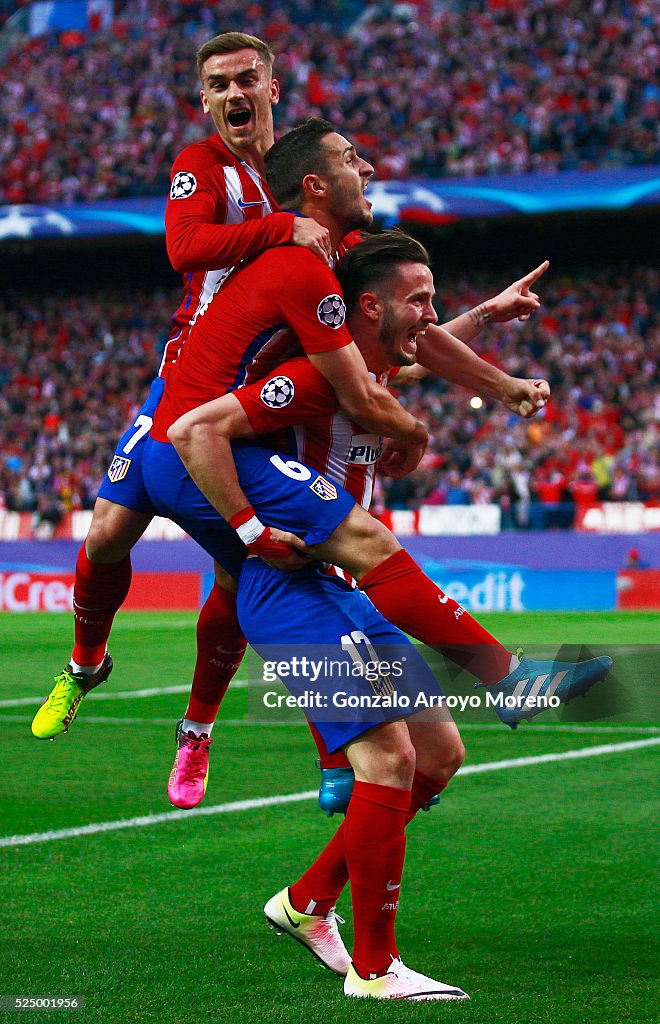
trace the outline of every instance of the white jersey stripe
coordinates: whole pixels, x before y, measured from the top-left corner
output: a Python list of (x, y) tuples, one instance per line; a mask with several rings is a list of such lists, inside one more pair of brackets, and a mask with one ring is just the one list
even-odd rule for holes
[(260, 178), (256, 171), (246, 163), (242, 164), (243, 169), (247, 172), (257, 187), (264, 200), (264, 215), (273, 211), (266, 193), (262, 186), (262, 183)]
[(239, 200), (244, 200), (241, 183), (237, 168), (233, 167), (226, 167), (224, 171), (226, 187), (227, 217), (227, 223), (231, 223), (235, 224), (244, 222), (244, 214), (243, 210), (239, 204)]
[(207, 271), (204, 276), (202, 288), (200, 293), (198, 305), (190, 322), (192, 328), (199, 316), (204, 315), (208, 306), (221, 285), (227, 277), (233, 268), (229, 267), (213, 271)]

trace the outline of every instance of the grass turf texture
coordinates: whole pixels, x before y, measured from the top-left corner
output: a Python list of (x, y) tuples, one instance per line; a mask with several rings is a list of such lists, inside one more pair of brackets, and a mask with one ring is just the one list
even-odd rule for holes
[[(0, 944), (3, 994), (86, 996), (86, 1011), (56, 1014), (55, 1019), (79, 1022), (177, 1021), (192, 1014), (204, 1024), (258, 1018), (274, 1024), (458, 1019), (483, 1024), (654, 1021), (652, 938), (655, 922), (651, 893), (655, 862), (650, 839), (655, 748), (474, 775), (455, 780), (438, 807), (412, 824), (397, 935), (409, 965), (466, 988), (473, 998), (468, 1004), (378, 1004), (345, 1001), (340, 982), (287, 937), (277, 938), (265, 928), (260, 907), (273, 892), (296, 877), (336, 828), (309, 801), (0, 850), (5, 893)], [(51, 743), (37, 742), (28, 731), (35, 706), (0, 708), (4, 771), (2, 835), (36, 832), (171, 810), (164, 791), (173, 754), (172, 725), (185, 707), (185, 693), (124, 700), (86, 701), (70, 734)], [(224, 705), (223, 716), (236, 724), (218, 728), (206, 804), (314, 789), (313, 749), (304, 725), (244, 725), (245, 690), (237, 690)], [(193, 659), (193, 616), (121, 614), (111, 646), (117, 665), (106, 692), (187, 684)], [(45, 694), (71, 646), (68, 617), (0, 615), (1, 700)], [(540, 615), (481, 617), (506, 642), (651, 644), (657, 640), (657, 617), (650, 615)], [(467, 730), (468, 765), (644, 738), (639, 732), (598, 732), (598, 722), (586, 732), (537, 728)], [(143, 724), (90, 721), (99, 716), (117, 719), (146, 718)], [(35, 1019), (35, 1012), (0, 1015), (1, 1020)], [(338, 906), (350, 920), (348, 892)]]

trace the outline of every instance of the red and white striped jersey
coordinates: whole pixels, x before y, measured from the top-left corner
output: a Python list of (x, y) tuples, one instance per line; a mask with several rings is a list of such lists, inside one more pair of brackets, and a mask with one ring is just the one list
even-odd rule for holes
[(217, 134), (183, 149), (173, 164), (171, 175), (171, 187), (165, 215), (167, 249), (173, 268), (184, 273), (184, 293), (182, 301), (172, 319), (172, 327), (158, 375), (167, 376), (189, 334), (191, 325), (207, 306), (234, 266), (257, 255), (268, 248), (290, 242), (295, 217), (290, 213), (272, 212), (276, 207), (258, 173), (233, 153)]
[[(277, 371), (266, 380), (244, 385), (233, 392), (241, 404), (256, 435), (268, 434), (260, 439), (261, 443), (272, 445), (305, 463), (348, 491), (360, 505), (368, 510), (372, 497), (375, 466), (382, 450), (382, 437), (366, 431), (348, 418), (339, 406), (333, 389), (307, 358), (294, 358), (278, 366)], [(387, 373), (377, 377), (380, 384), (387, 385)]]

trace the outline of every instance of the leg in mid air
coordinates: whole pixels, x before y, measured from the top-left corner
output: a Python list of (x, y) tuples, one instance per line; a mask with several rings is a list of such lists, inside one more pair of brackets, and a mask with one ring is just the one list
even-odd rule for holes
[(218, 710), (231, 680), (240, 666), (247, 645), (236, 616), (236, 582), (216, 561), (215, 568), (215, 582), (200, 613), (196, 630), (197, 656), (190, 697), (184, 716), (177, 724), (175, 735), (177, 751), (168, 784), (168, 795), (172, 805), (185, 809), (197, 806), (205, 795), (209, 771), (209, 748), (212, 742), (211, 734)]
[[(74, 644), (69, 663), (55, 678), (53, 689), (33, 720), (32, 731), (37, 738), (51, 739), (67, 730), (75, 718), (86, 694), (108, 678), (113, 666), (107, 645), (114, 618), (130, 590), (132, 572), (130, 552), (158, 512), (145, 488), (143, 476), (143, 455), (154, 412), (163, 392), (163, 379), (157, 378), (152, 384), (148, 398), (131, 426), (120, 439), (113, 459), (101, 484), (89, 531), (77, 559), (74, 587)], [(246, 644), (236, 623), (235, 596), (223, 588), (235, 586), (225, 573), (212, 590), (202, 611), (197, 635), (198, 653), (194, 676), (194, 698), (184, 717), (203, 724), (213, 719), (229, 681), (240, 662)], [(190, 787), (184, 785), (183, 800), (189, 799)], [(199, 773), (196, 769), (196, 791), (200, 792)]]
[(313, 548), (317, 556), (340, 565), (357, 578), (359, 586), (385, 618), (416, 639), (433, 648), (475, 676), (479, 683), (494, 692), (515, 699), (516, 707), (496, 706), (500, 719), (514, 729), (520, 721), (530, 720), (545, 709), (535, 698), (556, 696), (563, 705), (584, 694), (597, 682), (605, 678), (612, 666), (612, 658), (603, 656), (577, 663), (520, 658), (506, 648), (460, 605), (446, 594), (427, 576), (387, 529), (357, 504), (327, 541)]
[(107, 643), (115, 616), (129, 592), (132, 575), (130, 552), (151, 521), (151, 515), (128, 508), (99, 497), (96, 502), (90, 530), (79, 552), (76, 565), (73, 599), (74, 621), (74, 644), (68, 664), (55, 678), (53, 689), (33, 720), (32, 732), (37, 738), (48, 739), (67, 731), (74, 719), (85, 695), (109, 677), (113, 664), (107, 650)]
[[(433, 648), (474, 675), (482, 686), (491, 687), (491, 693), (516, 700), (515, 706), (496, 705), (496, 711), (501, 720), (514, 729), (520, 721), (534, 718), (544, 707), (533, 698), (557, 696), (563, 704), (585, 693), (611, 670), (612, 662), (608, 656), (577, 663), (533, 660), (519, 657), (506, 648), (461, 606), (447, 595), (427, 576), (386, 527), (376, 521), (360, 505), (355, 505), (328, 540), (312, 549), (321, 558), (339, 565), (356, 577), (359, 586), (385, 618), (413, 637)], [(345, 812), (352, 793), (352, 768), (336, 761), (336, 755), (323, 756), (322, 739), (319, 745), (322, 781), (319, 796), (320, 807), (329, 815)], [(430, 794), (425, 809), (437, 802), (437, 794)]]
[(114, 618), (129, 592), (132, 575), (130, 552), (145, 531), (156, 512), (143, 483), (142, 460), (146, 437), (153, 421), (153, 414), (163, 393), (164, 381), (158, 378), (152, 382), (148, 396), (133, 423), (120, 438), (113, 458), (100, 486), (89, 531), (77, 558), (74, 587), (74, 645), (69, 663), (55, 679), (55, 685), (46, 701), (33, 720), (32, 732), (37, 738), (50, 739), (67, 730), (74, 720), (85, 694), (107, 679), (113, 666), (106, 647)]

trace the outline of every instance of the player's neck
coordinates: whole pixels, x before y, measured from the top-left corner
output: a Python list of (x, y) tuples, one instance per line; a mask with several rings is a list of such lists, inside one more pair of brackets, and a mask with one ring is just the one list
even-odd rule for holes
[(314, 219), (322, 226), (328, 229), (330, 236), (330, 247), (332, 252), (336, 252), (341, 242), (352, 229), (352, 228), (338, 222), (336, 218), (323, 207), (312, 203), (303, 203), (300, 208), (299, 212), (305, 216)]
[(226, 142), (229, 149), (241, 160), (258, 173), (260, 177), (265, 178), (265, 167), (264, 156), (274, 143), (274, 138), (271, 134), (270, 136), (257, 139), (252, 143), (243, 147), (232, 146)]

